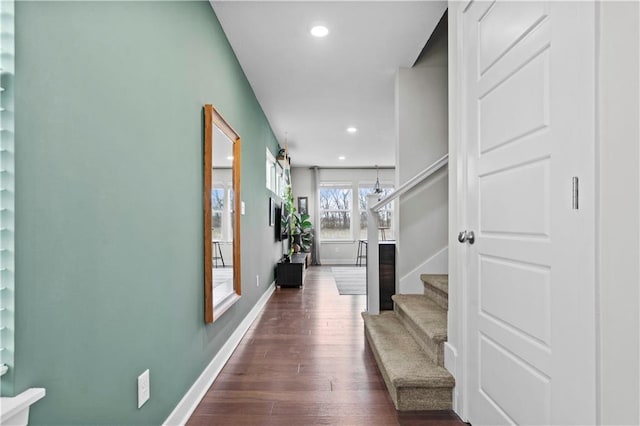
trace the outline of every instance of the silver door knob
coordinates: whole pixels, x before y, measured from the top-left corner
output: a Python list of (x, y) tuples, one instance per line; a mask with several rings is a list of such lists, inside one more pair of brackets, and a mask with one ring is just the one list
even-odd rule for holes
[(462, 243), (468, 242), (469, 244), (473, 244), (475, 240), (475, 236), (473, 231), (465, 231), (467, 230), (460, 232), (458, 235), (458, 240), (461, 244)]

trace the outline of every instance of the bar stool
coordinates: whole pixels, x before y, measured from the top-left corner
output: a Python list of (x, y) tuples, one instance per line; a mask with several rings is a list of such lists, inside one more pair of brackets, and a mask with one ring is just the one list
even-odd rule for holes
[(381, 236), (381, 240), (386, 240), (386, 236), (385, 231), (390, 229), (390, 227), (380, 227), (377, 229), (379, 229)]
[(368, 242), (368, 241), (363, 239), (359, 239), (358, 246), (356, 262), (356, 266), (362, 266), (362, 260), (364, 257), (365, 261), (365, 266), (366, 264)]
[[(220, 242), (218, 241), (213, 241), (213, 253), (214, 267), (217, 268), (218, 266), (218, 259), (220, 259), (222, 264), (222, 267), (225, 267), (225, 265), (223, 257), (221, 250)], [(217, 247), (217, 252), (216, 250)]]

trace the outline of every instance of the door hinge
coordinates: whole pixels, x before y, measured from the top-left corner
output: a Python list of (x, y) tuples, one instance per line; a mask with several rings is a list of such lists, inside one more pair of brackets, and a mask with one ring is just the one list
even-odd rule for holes
[(577, 210), (579, 209), (579, 178), (575, 175), (572, 179), (572, 209)]

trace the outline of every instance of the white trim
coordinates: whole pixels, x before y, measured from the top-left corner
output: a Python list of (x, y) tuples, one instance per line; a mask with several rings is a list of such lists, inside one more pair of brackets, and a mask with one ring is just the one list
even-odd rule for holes
[(456, 348), (448, 342), (445, 342), (444, 347), (444, 366), (455, 378), (456, 372), (456, 366), (458, 354)]
[(397, 292), (400, 294), (423, 294), (424, 290), (424, 286), (419, 278), (419, 274), (448, 274), (448, 246), (445, 246), (409, 272), (401, 277), (398, 283), (398, 287)]
[(594, 266), (595, 280), (595, 294), (596, 326), (596, 359), (595, 368), (596, 382), (595, 397), (596, 401), (595, 412), (596, 424), (603, 425), (602, 373), (603, 369), (602, 324), (603, 315), (601, 307), (602, 297), (601, 264), (601, 243), (602, 239), (601, 230), (602, 226), (601, 189), (602, 178), (601, 173), (601, 145), (602, 141), (601, 128), (601, 104), (602, 100), (601, 91), (601, 68), (602, 64), (601, 59), (601, 5), (598, 1), (595, 6), (595, 34), (596, 38), (595, 49), (596, 64), (595, 68), (595, 118), (594, 122), (595, 130), (595, 159), (594, 176), (595, 180), (594, 193), (597, 205), (595, 211), (595, 257), (596, 261)]
[(462, 85), (463, 70), (461, 66), (462, 62), (462, 32), (461, 15), (471, 2), (448, 1), (448, 46), (449, 58), (448, 62), (449, 102), (449, 251), (449, 283), (448, 344), (459, 355), (454, 358), (455, 368), (448, 366), (449, 371), (455, 371), (454, 410), (461, 419), (467, 421), (468, 403), (467, 393), (468, 383), (466, 375), (467, 353), (465, 349), (467, 320), (465, 307), (468, 303), (466, 289), (464, 285), (464, 254), (456, 238), (457, 233), (463, 229), (466, 221), (465, 212), (466, 186), (466, 157), (461, 132), (464, 127)]
[[(456, 377), (458, 360), (458, 353), (456, 348), (448, 342), (445, 342), (444, 347), (444, 365), (445, 369), (451, 373), (454, 378)], [(456, 383), (452, 397), (452, 407), (455, 412), (459, 412), (461, 407), (460, 395), (458, 390), (460, 389), (460, 385)]]
[[(355, 266), (355, 255), (354, 257), (353, 255), (354, 259), (340, 259), (336, 258), (332, 259), (323, 259), (323, 266), (339, 265), (354, 266)], [(363, 260), (363, 268), (366, 263), (367, 262)]]
[(30, 388), (19, 394), (14, 397), (4, 397), (0, 398), (0, 406), (2, 409), (0, 413), (0, 424), (16, 426), (26, 426), (28, 422), (30, 406), (46, 396), (46, 389), (42, 388)]
[[(379, 268), (379, 259), (378, 220), (378, 214), (367, 214), (367, 237), (368, 243), (366, 247), (367, 253), (366, 275), (367, 283), (367, 312), (373, 315), (377, 315), (380, 313)], [(377, 200), (377, 194), (369, 194), (367, 197), (367, 208), (371, 211), (372, 206)]]
[(0, 286), (0, 306), (2, 318), (0, 345), (1, 382), (3, 386), (15, 383), (15, 377), (10, 371), (7, 376), (3, 375), (15, 366), (15, 338), (16, 334), (15, 319), (15, 299), (16, 285), (15, 281), (16, 265), (16, 246), (15, 207), (16, 191), (15, 182), (16, 178), (15, 149), (15, 34), (15, 2), (10, 0), (0, 2), (0, 12), (2, 16), (2, 34), (0, 41), (2, 79), (1, 83), (4, 89), (0, 101), (0, 125), (1, 129), (0, 138), (2, 164), (1, 168), (3, 176), (0, 180), (0, 191), (2, 195), (2, 213), (0, 217), (0, 272), (2, 279)]
[(174, 426), (186, 424), (200, 402), (231, 356), (234, 351), (241, 341), (244, 335), (258, 316), (275, 290), (275, 281), (273, 281), (265, 292), (240, 324), (211, 361), (164, 422), (162, 426)]

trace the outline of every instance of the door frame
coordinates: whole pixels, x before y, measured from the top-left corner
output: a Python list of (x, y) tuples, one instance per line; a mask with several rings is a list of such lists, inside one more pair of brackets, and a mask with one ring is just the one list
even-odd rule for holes
[(449, 299), (448, 322), (448, 340), (444, 346), (445, 366), (455, 378), (456, 382), (453, 395), (453, 409), (463, 421), (467, 421), (468, 405), (467, 357), (468, 353), (465, 347), (467, 340), (467, 314), (468, 298), (466, 290), (465, 246), (458, 243), (457, 235), (466, 222), (466, 184), (467, 180), (466, 151), (460, 129), (464, 128), (462, 109), (463, 105), (463, 75), (461, 66), (462, 60), (462, 30), (461, 19), (462, 13), (472, 2), (468, 1), (449, 1), (448, 10), (448, 47), (449, 57), (448, 61), (449, 109), (449, 235), (448, 239), (449, 251)]

